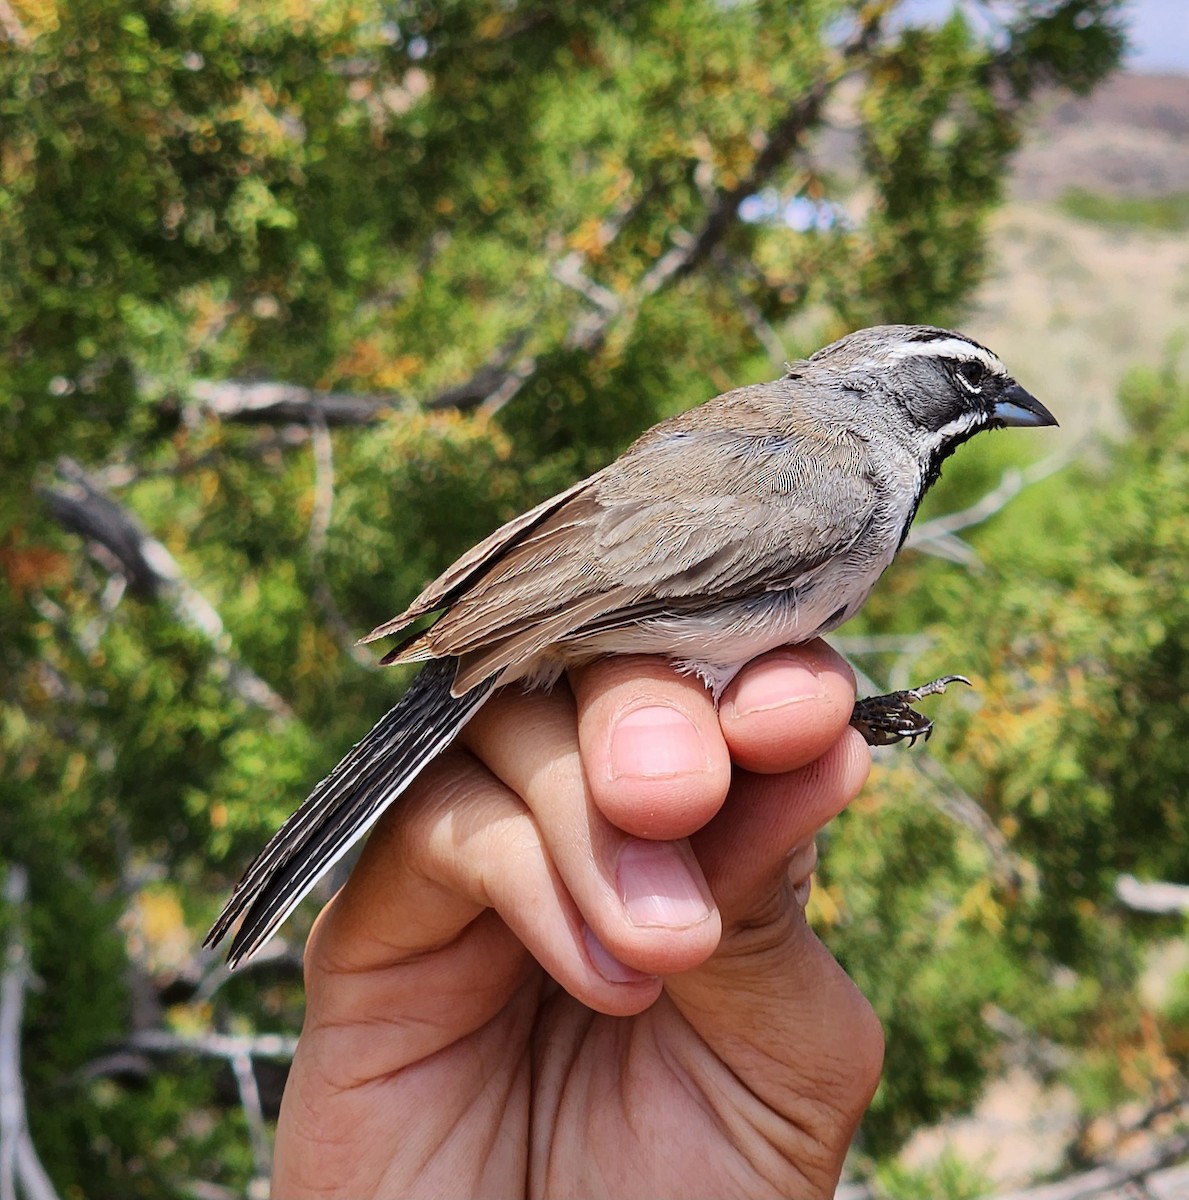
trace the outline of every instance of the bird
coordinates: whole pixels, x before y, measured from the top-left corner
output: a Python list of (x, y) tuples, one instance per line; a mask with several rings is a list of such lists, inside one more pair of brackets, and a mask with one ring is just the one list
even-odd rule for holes
[[(240, 921), (227, 958), (233, 968), (260, 950), (319, 879), (373, 824), (501, 686), (549, 687), (570, 667), (615, 654), (661, 655), (704, 681), (716, 700), (746, 662), (775, 647), (803, 643), (834, 630), (857, 612), (902, 545), (922, 499), (953, 450), (984, 429), (1057, 425), (1050, 411), (1012, 377), (999, 357), (969, 336), (936, 326), (901, 324), (862, 328), (789, 365), (780, 379), (735, 389), (654, 425), (608, 466), (503, 525), (428, 584), (402, 613), (372, 630), (360, 643), (407, 634), (380, 662), (425, 664), (401, 699), (316, 787), (245, 871), (204, 942), (215, 946)], [(851, 721), (871, 744), (881, 745), (929, 734), (931, 723), (910, 705), (964, 676), (946, 676), (923, 687), (857, 701)], [(431, 616), (433, 621), (408, 635), (407, 628)]]

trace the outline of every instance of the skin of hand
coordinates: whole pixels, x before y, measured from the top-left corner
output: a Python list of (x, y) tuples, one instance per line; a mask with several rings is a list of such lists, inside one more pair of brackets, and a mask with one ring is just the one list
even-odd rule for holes
[(306, 952), (307, 1013), (278, 1123), (273, 1188), (277, 1200), (307, 1197), (689, 1197), (832, 1196), (853, 1132), (877, 1085), (883, 1052), (882, 1031), (872, 1009), (804, 921), (816, 832), (855, 796), (869, 772), (869, 749), (849, 724), (854, 678), (837, 653), (818, 642), (769, 654), (747, 666), (727, 690), (717, 713), (703, 686), (659, 659), (609, 658), (576, 672), (549, 694), (508, 691), (491, 701), (377, 826), (350, 880), (318, 918)]

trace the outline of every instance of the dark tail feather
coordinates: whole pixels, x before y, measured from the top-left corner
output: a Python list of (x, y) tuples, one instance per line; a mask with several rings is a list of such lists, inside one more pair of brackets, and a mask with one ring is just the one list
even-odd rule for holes
[(459, 698), (450, 694), (458, 660), (452, 658), (431, 662), (417, 676), (405, 695), (318, 785), (298, 810), (288, 819), (246, 871), (204, 941), (206, 947), (220, 942), (240, 916), (247, 913), (229, 951), (228, 962), (234, 967), (261, 948), (325, 872), (356, 842), (429, 762), (453, 740), (462, 727), (487, 699), (494, 685), (489, 679)]

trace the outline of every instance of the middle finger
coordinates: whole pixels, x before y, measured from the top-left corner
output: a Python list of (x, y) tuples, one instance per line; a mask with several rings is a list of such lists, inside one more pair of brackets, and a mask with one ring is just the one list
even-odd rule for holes
[(461, 735), (466, 746), (525, 803), (537, 823), (544, 847), (596, 942), (616, 960), (647, 974), (664, 975), (686, 970), (703, 962), (716, 949), (721, 931), (719, 916), (694, 855), (685, 839), (665, 842), (637, 839), (611, 823), (592, 799), (582, 766), (574, 701), (567, 687), (560, 685), (552, 693), (505, 691), (486, 704)]

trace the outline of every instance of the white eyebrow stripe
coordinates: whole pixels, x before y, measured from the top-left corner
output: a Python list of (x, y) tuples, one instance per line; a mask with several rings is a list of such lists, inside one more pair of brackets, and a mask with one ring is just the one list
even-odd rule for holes
[(967, 360), (978, 359), (992, 374), (1007, 375), (1006, 367), (998, 357), (989, 351), (971, 342), (958, 338), (942, 338), (926, 342), (903, 342), (894, 346), (888, 351), (889, 357), (900, 359), (915, 356), (941, 357)]

